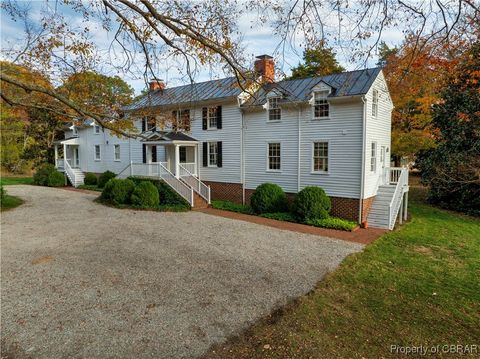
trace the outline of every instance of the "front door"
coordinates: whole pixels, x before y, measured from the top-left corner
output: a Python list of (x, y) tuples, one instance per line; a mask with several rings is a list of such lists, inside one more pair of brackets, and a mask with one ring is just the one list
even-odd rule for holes
[(79, 149), (78, 147), (74, 147), (73, 156), (74, 158), (73, 159), (74, 167), (79, 167)]

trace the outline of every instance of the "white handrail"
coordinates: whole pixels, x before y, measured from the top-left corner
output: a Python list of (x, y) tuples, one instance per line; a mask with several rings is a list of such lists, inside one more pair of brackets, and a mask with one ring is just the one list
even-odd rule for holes
[(408, 183), (408, 168), (402, 168), (398, 177), (395, 173), (394, 178), (390, 178), (390, 182), (392, 179), (396, 180), (396, 187), (393, 195), (389, 205), (389, 229), (393, 229), (402, 201), (402, 197), (404, 192), (404, 188)]
[(205, 184), (201, 181), (186, 168), (183, 165), (185, 164), (179, 164), (180, 174), (180, 178), (193, 188), (194, 191), (196, 192), (210, 204), (210, 187)]
[(131, 164), (129, 164), (115, 176), (118, 178), (126, 178), (130, 176), (131, 174), (130, 172), (128, 175), (124, 175), (123, 172), (127, 171), (126, 170), (131, 168)]
[(64, 160), (65, 170), (65, 171), (73, 186), (76, 187), (76, 179), (75, 174), (72, 169), (68, 160), (68, 158), (65, 162)]

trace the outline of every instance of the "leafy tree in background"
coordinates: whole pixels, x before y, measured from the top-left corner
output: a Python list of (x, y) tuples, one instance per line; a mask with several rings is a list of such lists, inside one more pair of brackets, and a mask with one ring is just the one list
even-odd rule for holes
[(338, 63), (332, 48), (324, 47), (322, 44), (320, 47), (313, 49), (306, 49), (303, 54), (303, 63), (300, 64), (292, 69), (292, 74), (288, 79), (298, 79), (319, 76), (323, 76), (342, 72), (346, 70)]
[(460, 63), (451, 74), (446, 89), (442, 92), (441, 99), (433, 108), (433, 117), (432, 126), (435, 131), (438, 144), (436, 148), (426, 151), (418, 157), (418, 165), (422, 175), (422, 181), (429, 186), (429, 200), (434, 203), (446, 208), (457, 210), (476, 215), (480, 215), (480, 42), (477, 42), (461, 59)]

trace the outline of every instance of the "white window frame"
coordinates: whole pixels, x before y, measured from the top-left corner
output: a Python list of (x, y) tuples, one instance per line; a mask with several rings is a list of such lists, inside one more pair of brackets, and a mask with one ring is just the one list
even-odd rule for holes
[[(208, 163), (207, 161), (208, 167), (214, 168), (217, 168), (218, 166), (218, 141), (208, 141), (207, 144), (207, 155)], [(211, 149), (210, 147), (211, 145), (215, 145), (216, 149), (215, 156), (215, 163), (213, 164), (211, 164)]]
[(100, 126), (96, 124), (94, 126), (94, 134), (100, 134)]
[(370, 167), (370, 171), (375, 173), (377, 169), (377, 143), (376, 141), (372, 141), (371, 144), (371, 151), (370, 155), (371, 155)]
[[(266, 147), (266, 172), (281, 172), (282, 170), (282, 145), (281, 141), (268, 141)], [(270, 166), (270, 145), (274, 145), (272, 144), (278, 144), (280, 148), (279, 149), (279, 169), (271, 169)]]
[[(218, 130), (218, 107), (214, 107), (207, 107), (207, 130)], [(215, 124), (213, 127), (210, 122), (213, 118), (213, 117), (210, 111), (212, 110), (215, 111)]]
[[(113, 148), (114, 150), (114, 161), (119, 162), (121, 161), (121, 148), (120, 144), (114, 144)], [(117, 155), (117, 147), (118, 149), (118, 158)]]
[[(330, 119), (331, 109), (330, 103), (327, 98), (330, 93), (331, 92), (326, 90), (323, 90), (319, 91), (314, 91), (313, 95), (312, 112), (312, 119), (315, 120), (321, 120)], [(322, 105), (316, 103), (317, 100), (322, 101), (322, 104), (327, 104), (328, 108), (328, 116), (321, 116), (319, 117), (315, 116), (315, 107), (318, 105)]]
[(377, 116), (378, 118), (378, 104), (379, 96), (378, 91), (377, 89), (373, 89), (372, 94), (372, 117), (376, 118)]
[[(329, 174), (330, 172), (330, 142), (329, 140), (321, 139), (317, 139), (319, 140), (315, 140), (312, 142), (311, 151), (311, 173), (314, 174)], [(327, 170), (316, 170), (315, 167), (315, 144), (317, 144), (318, 143), (326, 143), (327, 145), (327, 154), (326, 158), (327, 162)], [(318, 156), (321, 158), (325, 158), (325, 156)]]
[[(97, 161), (101, 161), (101, 146), (99, 145), (94, 145), (94, 160)], [(99, 156), (97, 158), (97, 146), (99, 150), (98, 152)]]
[[(267, 98), (267, 122), (272, 123), (276, 122), (280, 122), (282, 119), (282, 110), (279, 104), (282, 98), (281, 96), (272, 96)], [(276, 119), (271, 120), (270, 117), (270, 111), (275, 111), (273, 110), (278, 111), (279, 117), (280, 118)], [(273, 108), (272, 109), (271, 102), (275, 102), (275, 107)]]

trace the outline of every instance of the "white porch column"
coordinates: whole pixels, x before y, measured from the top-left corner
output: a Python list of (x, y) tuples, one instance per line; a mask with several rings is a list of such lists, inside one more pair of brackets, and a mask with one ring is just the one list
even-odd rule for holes
[(55, 167), (59, 168), (58, 167), (58, 146), (56, 143), (54, 146), (55, 165)]
[(66, 168), (66, 160), (67, 162), (66, 153), (66, 144), (63, 145), (63, 151), (64, 165)]
[(199, 173), (198, 158), (198, 143), (194, 148), (194, 158), (195, 168), (195, 172), (194, 174), (198, 177), (199, 177)]
[(175, 166), (175, 177), (178, 178), (180, 177), (179, 174), (180, 173), (179, 162), (180, 157), (179, 146), (178, 144), (175, 144), (175, 156), (174, 160)]
[(405, 222), (407, 220), (408, 212), (408, 192), (405, 192), (404, 197), (404, 218)]

